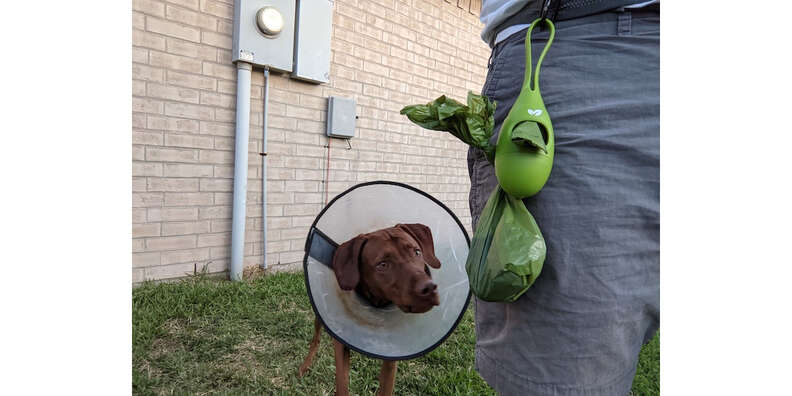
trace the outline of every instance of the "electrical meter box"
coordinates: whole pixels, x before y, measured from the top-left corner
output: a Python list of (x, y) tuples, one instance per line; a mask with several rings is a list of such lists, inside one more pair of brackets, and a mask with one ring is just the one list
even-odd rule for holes
[(294, 70), (291, 77), (313, 83), (325, 83), (329, 81), (330, 70), (333, 0), (299, 0), (297, 8), (297, 17), (295, 39), (295, 49)]
[(234, 0), (234, 22), (232, 56), (232, 62), (242, 61), (255, 65), (265, 67), (280, 71), (291, 72), (293, 68), (296, 6), (296, 0)]
[(327, 136), (341, 138), (350, 138), (354, 137), (356, 118), (356, 103), (354, 98), (347, 98), (332, 96), (328, 98), (327, 123)]

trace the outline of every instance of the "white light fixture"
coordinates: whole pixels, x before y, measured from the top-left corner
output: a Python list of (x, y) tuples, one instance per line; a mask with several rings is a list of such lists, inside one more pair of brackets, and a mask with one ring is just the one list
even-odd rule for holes
[(256, 15), (256, 22), (260, 31), (266, 35), (272, 37), (277, 36), (283, 28), (284, 24), (284, 19), (280, 12), (275, 7), (267, 6), (260, 9), (259, 10)]

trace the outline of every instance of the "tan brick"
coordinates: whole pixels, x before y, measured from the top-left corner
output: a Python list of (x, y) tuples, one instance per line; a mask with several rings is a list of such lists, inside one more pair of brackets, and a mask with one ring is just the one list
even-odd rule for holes
[(220, 150), (235, 150), (235, 139), (228, 137), (214, 137), (214, 148)]
[(196, 263), (203, 264), (203, 262), (209, 259), (209, 248), (195, 248), (197, 249), (192, 249), (169, 251), (161, 253), (161, 261), (162, 265), (165, 265), (179, 263)]
[[(233, 110), (227, 109), (215, 108), (215, 121), (222, 122), (226, 122), (230, 123), (235, 121), (235, 113)], [(250, 116), (252, 119), (255, 114)]]
[(234, 94), (235, 96), (236, 90), (236, 82), (232, 81), (219, 81), (218, 84), (218, 91), (223, 93)]
[(285, 186), (285, 191), (290, 192), (315, 192), (319, 191), (319, 187), (320, 183), (317, 181), (286, 181)]
[(145, 272), (145, 279), (162, 279), (179, 278), (194, 274), (194, 263), (185, 263), (181, 264), (163, 265), (144, 268)]
[(222, 247), (213, 247), (209, 248), (210, 250), (210, 259), (215, 259), (230, 258), (230, 247), (224, 246), (220, 246)]
[(147, 219), (149, 222), (156, 221), (173, 221), (196, 220), (198, 217), (198, 208), (192, 207), (187, 208), (147, 208)]
[(132, 180), (132, 191), (135, 192), (147, 192), (146, 178), (142, 177), (133, 177)]
[(162, 223), (162, 236), (180, 235), (197, 234), (203, 234), (209, 232), (210, 226), (209, 221), (193, 221), (189, 222), (169, 223)]
[(197, 60), (204, 60), (215, 61), (217, 58), (217, 49), (200, 44), (170, 37), (166, 39), (166, 44), (167, 52), (171, 54), (185, 56)]
[(204, 31), (202, 34), (202, 43), (221, 48), (226, 49), (231, 49), (232, 41), (232, 37), (228, 35), (208, 31)]
[(133, 30), (132, 39), (133, 37), (133, 46), (141, 47), (155, 50), (164, 51), (166, 47), (165, 40), (163, 36), (157, 34), (153, 34), (145, 31), (139, 30)]
[(175, 37), (186, 40), (196, 42), (200, 42), (200, 30), (193, 27), (161, 19), (148, 17), (146, 25), (148, 31), (162, 34), (168, 36)]
[(159, 16), (161, 17), (164, 16), (164, 5), (162, 2), (150, 0), (133, 0), (132, 5), (132, 10), (139, 11), (148, 15)]
[(199, 103), (199, 95), (198, 91), (192, 89), (149, 83), (147, 86), (147, 92), (148, 96), (157, 98), (194, 103)]
[(232, 21), (220, 20), (218, 23), (218, 32), (223, 33), (228, 35), (232, 35), (233, 31), (233, 25)]
[(171, 177), (213, 177), (213, 166), (205, 164), (177, 164), (169, 163), (164, 165), (164, 176)]
[(293, 263), (297, 263), (301, 262), (303, 258), (305, 253), (302, 251), (294, 251), (290, 252), (280, 253), (279, 257), (281, 264)]
[(321, 205), (307, 204), (292, 204), (284, 207), (284, 215), (288, 216), (301, 215), (317, 214), (321, 209)]
[(146, 219), (147, 209), (143, 208), (133, 208), (132, 211), (132, 222), (135, 223), (142, 223), (146, 222)]
[(196, 26), (204, 29), (215, 30), (217, 29), (217, 18), (204, 14), (191, 11), (181, 8), (167, 5), (165, 10), (167, 19), (191, 26)]
[(199, 128), (199, 121), (195, 120), (184, 119), (169, 117), (153, 116), (149, 116), (147, 122), (147, 129), (154, 129), (184, 132), (198, 132)]
[(159, 252), (146, 252), (142, 253), (132, 253), (132, 264), (133, 268), (156, 266), (161, 264), (161, 256)]
[(163, 113), (164, 106), (163, 102), (151, 99), (136, 97), (132, 97), (132, 110), (136, 112), (159, 114)]
[(187, 193), (181, 192), (178, 193), (170, 192), (164, 194), (164, 199), (163, 206), (193, 206), (212, 205), (214, 201), (213, 193), (194, 192)]
[(227, 108), (234, 108), (235, 104), (235, 98), (234, 96), (211, 92), (201, 92), (200, 99), (200, 103), (204, 105), (215, 106)]
[(199, 179), (183, 178), (166, 178), (148, 178), (148, 184), (147, 182), (148, 191), (153, 192), (165, 192), (172, 191), (187, 192), (198, 191), (199, 183)]
[(197, 150), (151, 147), (146, 147), (146, 160), (149, 161), (182, 162), (197, 162), (198, 158), (198, 154)]
[(233, 191), (233, 179), (200, 179), (200, 191), (223, 191), (228, 192)]
[(295, 203), (323, 203), (324, 197), (322, 193), (295, 193), (294, 198)]
[(232, 206), (213, 206), (211, 207), (203, 207), (199, 209), (199, 219), (226, 219), (231, 218), (232, 210)]
[(133, 113), (132, 116), (132, 127), (133, 129), (138, 128), (145, 128), (146, 126), (146, 117), (147, 117), (145, 113)]
[(209, 14), (217, 16), (222, 18), (229, 19), (233, 18), (233, 5), (211, 0), (201, 0), (201, 10)]
[(192, 9), (197, 10), (199, 10), (199, 0), (167, 0), (171, 3), (175, 4)]
[[(233, 201), (233, 195), (229, 192), (214, 192), (214, 201), (215, 205), (232, 205)], [(246, 216), (252, 216), (252, 213), (248, 212)]]
[(145, 146), (137, 145), (133, 145), (132, 150), (132, 159), (135, 160), (144, 160), (145, 158)]
[(185, 87), (206, 90), (215, 90), (217, 86), (217, 80), (213, 78), (193, 74), (177, 72), (169, 69), (166, 73), (166, 77), (168, 84)]
[(195, 73), (201, 73), (202, 68), (201, 61), (196, 59), (175, 55), (155, 51), (151, 51), (149, 55), (149, 61), (152, 66), (188, 72)]
[(286, 240), (282, 241), (267, 241), (267, 254), (271, 254), (288, 251), (290, 250), (290, 241)]
[(152, 207), (161, 206), (163, 201), (163, 195), (160, 193), (150, 193), (132, 192), (132, 200), (133, 208), (140, 207)]
[(133, 224), (133, 230), (132, 232), (133, 238), (152, 237), (156, 236), (160, 236), (160, 223), (147, 223), (145, 224)]
[(352, 81), (341, 78), (337, 78), (331, 81), (333, 87), (345, 91), (356, 93), (361, 93), (363, 85), (356, 81)]
[[(213, 165), (214, 171), (213, 176), (217, 178), (233, 178), (234, 169), (233, 165)], [(249, 168), (249, 176), (252, 172)]]
[(220, 219), (215, 219), (211, 221), (211, 232), (216, 233), (221, 232), (231, 231), (232, 221), (228, 220)]
[(198, 148), (214, 148), (213, 138), (210, 136), (166, 133), (164, 141), (166, 146)]
[(153, 163), (147, 162), (133, 161), (132, 168), (132, 176), (163, 176), (163, 167), (161, 163)]
[(132, 80), (132, 95), (135, 96), (145, 96), (146, 94), (146, 84), (144, 81), (140, 80)]
[(236, 80), (236, 68), (232, 66), (224, 65), (219, 64), (211, 62), (203, 62), (202, 69), (202, 74), (228, 80)]
[(135, 253), (145, 252), (145, 240), (143, 239), (133, 239), (132, 242), (132, 252)]
[(176, 236), (152, 238), (146, 240), (146, 248), (151, 251), (175, 250), (182, 249), (187, 249), (196, 247), (196, 235), (189, 235), (187, 236)]
[(234, 136), (235, 130), (233, 124), (200, 121), (200, 133), (221, 136)]
[(268, 198), (268, 204), (286, 204), (293, 203), (293, 194), (289, 193), (282, 193), (268, 192), (267, 196)]
[(213, 108), (199, 105), (195, 105), (184, 103), (179, 103), (167, 102), (164, 106), (164, 114), (171, 116), (188, 118), (202, 120), (210, 120), (214, 119), (214, 114), (215, 110)]
[(198, 236), (198, 247), (221, 246), (225, 246), (231, 243), (231, 232), (226, 232), (223, 233), (202, 234)]
[(320, 165), (320, 160), (316, 158), (307, 158), (295, 157), (286, 158), (286, 167), (291, 168), (315, 169), (319, 169)]
[(229, 151), (204, 150), (200, 150), (199, 158), (201, 163), (226, 164), (233, 164), (234, 158), (234, 153)]
[(132, 16), (132, 27), (135, 29), (145, 29), (145, 15), (141, 13), (133, 11)]
[(286, 179), (305, 180), (322, 180), (325, 172), (323, 170), (303, 169), (296, 169), (295, 172), (296, 172), (295, 177), (291, 178)]

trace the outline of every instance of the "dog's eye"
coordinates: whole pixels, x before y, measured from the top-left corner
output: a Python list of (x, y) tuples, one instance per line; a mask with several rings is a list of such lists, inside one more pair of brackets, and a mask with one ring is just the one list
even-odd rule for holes
[(416, 249), (415, 252), (416, 256), (421, 256), (422, 253), (421, 252), (419, 249)]
[(384, 261), (380, 262), (376, 265), (376, 270), (381, 271), (385, 271), (388, 267), (388, 263)]

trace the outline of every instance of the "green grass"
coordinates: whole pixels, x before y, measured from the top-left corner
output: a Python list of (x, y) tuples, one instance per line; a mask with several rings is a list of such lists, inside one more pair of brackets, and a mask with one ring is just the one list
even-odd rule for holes
[[(302, 274), (279, 273), (241, 282), (230, 282), (200, 276), (173, 283), (145, 284), (133, 290), (133, 393), (142, 395), (157, 394), (208, 394), (329, 395), (334, 394), (334, 364), (331, 338), (324, 332), (317, 358), (310, 370), (302, 379), (296, 376), (298, 368), (305, 356), (313, 330), (313, 314), (306, 293)], [(475, 336), (472, 310), (468, 310), (459, 326), (443, 345), (421, 358), (402, 362), (398, 366), (395, 395), (495, 395), (474, 369), (474, 350)], [(659, 395), (659, 336), (643, 349), (633, 388), (635, 395)], [(350, 389), (352, 394), (366, 395), (375, 394), (380, 362), (352, 352), (351, 356)]]

